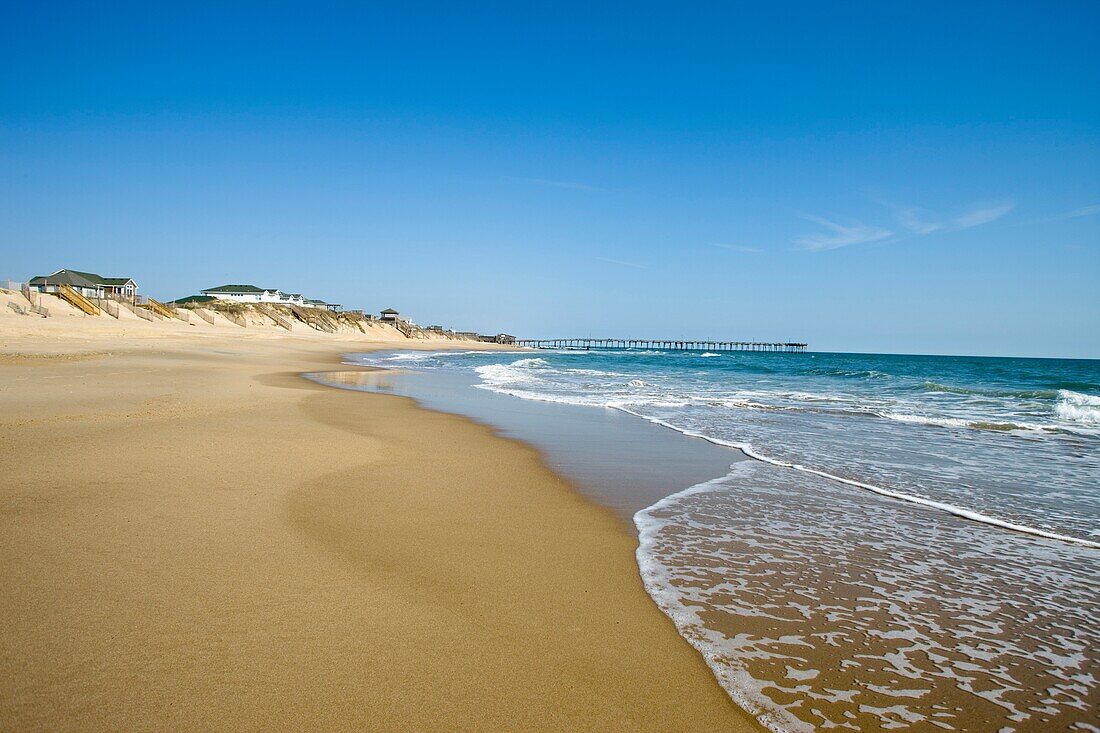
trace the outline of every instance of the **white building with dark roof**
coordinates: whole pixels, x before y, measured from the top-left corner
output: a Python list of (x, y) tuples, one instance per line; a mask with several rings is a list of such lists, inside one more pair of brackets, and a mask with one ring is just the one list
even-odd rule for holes
[(224, 285), (214, 288), (206, 289), (201, 291), (203, 296), (240, 303), (264, 303), (288, 305), (311, 308), (331, 308), (326, 302), (314, 299), (306, 299), (301, 293), (285, 293), (277, 289), (260, 288), (252, 285)]

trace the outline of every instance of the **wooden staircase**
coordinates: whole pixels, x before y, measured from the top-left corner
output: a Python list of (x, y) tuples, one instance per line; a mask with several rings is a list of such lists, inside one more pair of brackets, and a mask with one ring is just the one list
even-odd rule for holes
[(173, 311), (165, 304), (151, 298), (147, 298), (144, 307), (152, 312), (165, 318), (170, 319), (174, 317)]
[(80, 310), (86, 314), (96, 316), (100, 315), (100, 308), (87, 298), (79, 293), (69, 285), (61, 284), (58, 289), (57, 296)]
[(402, 319), (395, 319), (392, 323), (402, 335), (409, 339), (416, 339), (425, 338), (425, 332), (422, 328)]
[(288, 331), (292, 330), (292, 324), (284, 318), (271, 307), (262, 305), (258, 306), (258, 310), (273, 321), (274, 321), (276, 325)]
[(138, 317), (151, 322), (157, 322), (157, 318), (152, 311), (140, 306), (134, 304), (128, 300), (117, 300), (116, 303), (138, 316)]
[(290, 305), (289, 307), (292, 313), (298, 320), (315, 329), (329, 333), (335, 333), (338, 325), (325, 315), (316, 309), (312, 308), (303, 308), (299, 306)]

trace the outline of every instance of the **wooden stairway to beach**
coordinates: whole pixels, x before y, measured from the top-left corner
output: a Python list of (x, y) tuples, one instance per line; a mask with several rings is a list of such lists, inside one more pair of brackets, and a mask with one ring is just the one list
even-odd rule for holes
[(87, 298), (79, 293), (69, 285), (59, 284), (57, 295), (62, 299), (80, 310), (86, 314), (96, 316), (100, 315), (100, 308)]
[(289, 305), (288, 307), (296, 318), (314, 329), (323, 331), (329, 333), (335, 333), (337, 330), (337, 324), (315, 309), (311, 308), (303, 308), (299, 306)]
[(264, 305), (260, 305), (256, 308), (266, 316), (276, 323), (276, 325), (288, 331), (292, 331), (292, 326), (290, 322), (277, 313), (274, 308)]
[(165, 318), (170, 319), (174, 317), (173, 311), (165, 304), (155, 300), (152, 298), (147, 298), (144, 307), (152, 312)]

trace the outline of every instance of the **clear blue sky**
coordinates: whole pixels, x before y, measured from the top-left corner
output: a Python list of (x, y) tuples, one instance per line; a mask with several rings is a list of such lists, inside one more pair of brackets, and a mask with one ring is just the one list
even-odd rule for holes
[(679, 4), (505, 3), (6, 3), (0, 12), (0, 277), (19, 279), (65, 267), (135, 277), (144, 292), (167, 300), (231, 281), (277, 287), (369, 310), (394, 306), (419, 322), (531, 336), (704, 337), (808, 340), (814, 349), (1100, 357), (1100, 2)]

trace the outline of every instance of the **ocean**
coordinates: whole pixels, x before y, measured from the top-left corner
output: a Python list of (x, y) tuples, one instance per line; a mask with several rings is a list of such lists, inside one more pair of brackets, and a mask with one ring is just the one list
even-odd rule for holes
[(702, 655), (732, 698), (773, 730), (1100, 730), (1100, 361), (812, 353), (784, 354), (596, 349), (587, 351), (395, 353), (356, 356), (358, 363), (465, 374), (475, 388), (522, 400), (613, 410), (743, 453), (750, 458), (691, 488), (669, 486), (669, 495), (636, 513), (639, 572), (651, 597)]

